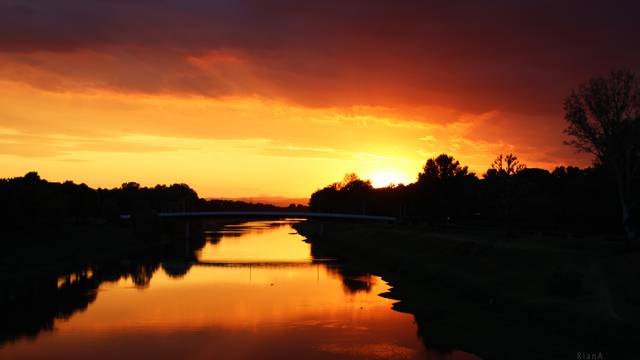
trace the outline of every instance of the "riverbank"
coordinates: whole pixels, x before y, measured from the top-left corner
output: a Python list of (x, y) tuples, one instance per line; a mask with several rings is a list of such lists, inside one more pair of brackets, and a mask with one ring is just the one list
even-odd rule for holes
[[(25, 284), (77, 272), (82, 272), (88, 269), (121, 264), (156, 262), (161, 259), (193, 260), (196, 250), (203, 246), (205, 240), (202, 233), (203, 221), (190, 221), (188, 239), (185, 239), (185, 223), (181, 220), (160, 223), (152, 218), (145, 222), (113, 222), (97, 221), (86, 224), (63, 224), (58, 228), (54, 237), (43, 230), (42, 237), (34, 240), (26, 240), (20, 237), (16, 237), (14, 246), (4, 248), (0, 253), (0, 305), (37, 293), (40, 289)], [(205, 221), (209, 228), (221, 227), (226, 224), (243, 222), (241, 219), (213, 219)]]
[(294, 225), (297, 231), (309, 239), (315, 252), (357, 263), (359, 267), (384, 278), (393, 288), (388, 297), (399, 300), (395, 308), (415, 315), (421, 335), (429, 347), (458, 349), (476, 354), (485, 359), (575, 359), (578, 353), (602, 355), (606, 359), (629, 359), (635, 357), (633, 345), (638, 334), (636, 321), (639, 317), (640, 292), (635, 288), (640, 275), (636, 265), (640, 259), (637, 253), (629, 254), (619, 244), (586, 238), (571, 239), (534, 235), (512, 239), (507, 239), (492, 233), (429, 228), (422, 225), (415, 226), (370, 224), (353, 224), (307, 221)]
[(32, 273), (73, 271), (80, 267), (131, 257), (157, 246), (158, 242), (143, 241), (135, 237), (131, 227), (114, 224), (91, 224), (87, 225), (65, 225), (60, 236), (54, 239), (48, 238), (46, 233), (42, 233), (42, 239), (26, 243), (4, 251), (0, 258), (0, 265), (3, 269), (3, 277), (10, 276), (27, 276)]
[[(54, 231), (43, 231), (41, 237), (29, 238), (14, 234), (13, 242), (3, 242), (6, 246), (0, 254), (0, 323), (0, 345), (25, 337), (35, 338), (42, 331), (51, 330), (57, 319), (67, 319), (77, 312), (83, 311), (96, 300), (98, 287), (105, 282), (114, 282), (124, 277), (132, 279), (135, 286), (141, 288), (147, 287), (152, 275), (161, 265), (161, 260), (170, 256), (177, 257), (181, 260), (190, 259), (202, 240), (200, 236), (194, 236), (186, 244), (184, 234), (178, 230), (184, 231), (184, 225), (179, 222), (163, 224), (157, 227), (146, 227), (131, 223), (108, 223), (104, 221), (93, 221), (85, 224), (59, 224)], [(165, 272), (178, 276), (189, 267), (165, 268)]]

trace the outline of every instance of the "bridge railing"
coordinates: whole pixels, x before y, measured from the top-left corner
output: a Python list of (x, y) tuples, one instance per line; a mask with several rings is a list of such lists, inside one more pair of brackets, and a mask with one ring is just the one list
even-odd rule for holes
[[(265, 211), (204, 211), (200, 212), (163, 212), (156, 214), (160, 217), (165, 218), (188, 218), (211, 217), (247, 217), (294, 218), (317, 219), (355, 220), (391, 222), (395, 221), (396, 217), (384, 216), (351, 214), (329, 213), (305, 212), (287, 212)], [(132, 219), (130, 214), (123, 214), (119, 217), (124, 220)]]

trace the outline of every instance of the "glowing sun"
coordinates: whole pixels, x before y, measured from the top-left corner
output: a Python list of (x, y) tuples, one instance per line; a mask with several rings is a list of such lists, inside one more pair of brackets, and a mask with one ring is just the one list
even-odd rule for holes
[(403, 183), (407, 184), (407, 179), (399, 173), (394, 171), (387, 170), (385, 171), (380, 171), (372, 174), (369, 178), (374, 188), (378, 188), (385, 187), (391, 184), (397, 185)]

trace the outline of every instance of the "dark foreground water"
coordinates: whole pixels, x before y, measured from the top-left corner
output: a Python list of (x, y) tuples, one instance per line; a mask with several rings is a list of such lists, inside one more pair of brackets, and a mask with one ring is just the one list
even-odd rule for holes
[[(92, 282), (93, 271), (58, 279), (58, 288), (81, 282), (98, 285), (81, 287), (88, 293), (79, 297), (87, 301), (78, 310), (58, 311), (46, 328), (53, 331), (36, 331), (29, 336), (16, 336), (0, 345), (0, 359), (337, 359), (477, 359), (471, 355), (456, 351), (445, 353), (426, 350), (420, 338), (412, 315), (391, 310), (393, 301), (379, 296), (390, 288), (378, 277), (346, 271), (337, 263), (312, 257), (310, 246), (290, 227), (292, 220), (278, 221), (253, 221), (208, 232), (207, 244), (195, 254), (198, 261), (190, 265), (177, 261), (168, 261), (135, 273)], [(55, 298), (57, 308), (64, 307), (65, 296)], [(68, 296), (78, 302), (75, 289), (74, 296)]]

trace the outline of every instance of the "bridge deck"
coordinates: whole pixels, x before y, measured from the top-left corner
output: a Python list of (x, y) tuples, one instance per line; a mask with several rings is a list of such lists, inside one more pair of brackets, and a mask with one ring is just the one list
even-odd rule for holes
[[(302, 212), (287, 212), (265, 211), (206, 211), (202, 212), (164, 212), (158, 213), (158, 216), (164, 218), (195, 218), (218, 217), (256, 217), (279, 218), (294, 218), (317, 219), (356, 220), (373, 221), (381, 221), (392, 222), (396, 220), (396, 217), (367, 215), (328, 213)], [(131, 218), (131, 214), (123, 214), (119, 218), (126, 220)]]
[(275, 267), (314, 266), (322, 263), (327, 264), (335, 262), (335, 259), (315, 259), (307, 261), (233, 261), (229, 262), (223, 261), (199, 261), (191, 262), (191, 264), (195, 266), (218, 267), (268, 267)]

